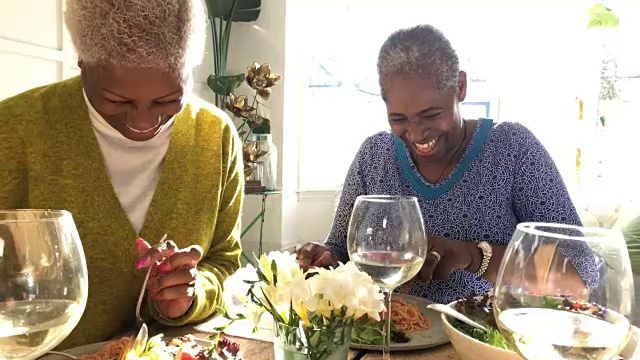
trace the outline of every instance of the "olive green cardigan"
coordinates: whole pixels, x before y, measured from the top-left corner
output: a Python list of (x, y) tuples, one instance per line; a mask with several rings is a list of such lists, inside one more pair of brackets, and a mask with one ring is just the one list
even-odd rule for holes
[[(133, 327), (135, 320), (135, 307), (144, 274), (133, 271), (137, 258), (135, 240), (137, 236), (113, 189), (98, 142), (95, 137), (83, 97), (81, 79), (76, 78), (32, 90), (0, 102), (0, 209), (29, 208), (65, 209), (71, 212), (79, 232), (87, 262), (89, 278), (89, 295), (86, 310), (79, 324), (60, 348), (106, 340)], [(154, 311), (153, 306), (148, 307), (155, 319), (168, 325), (180, 325), (201, 320), (211, 315), (221, 303), (221, 282), (240, 267), (240, 215), (243, 198), (243, 174), (239, 140), (232, 124), (222, 112), (214, 107), (198, 109), (188, 105), (176, 118), (162, 173), (140, 235), (155, 244), (165, 232), (180, 248), (195, 244), (202, 246), (205, 254), (199, 265), (200, 276), (196, 288), (196, 299), (188, 312), (179, 319), (163, 319)]]

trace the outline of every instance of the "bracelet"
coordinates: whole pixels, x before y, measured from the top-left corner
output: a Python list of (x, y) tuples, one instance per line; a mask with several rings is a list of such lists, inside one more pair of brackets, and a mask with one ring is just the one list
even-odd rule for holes
[(492, 256), (493, 250), (492, 245), (485, 241), (481, 241), (477, 243), (477, 247), (482, 251), (482, 261), (479, 269), (473, 274), (477, 276), (482, 276), (486, 271), (489, 265)]

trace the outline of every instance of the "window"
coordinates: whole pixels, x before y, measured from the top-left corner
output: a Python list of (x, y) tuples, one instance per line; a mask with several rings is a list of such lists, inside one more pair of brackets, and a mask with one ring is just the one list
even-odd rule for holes
[(64, 1), (57, 0), (53, 1), (26, 0), (17, 2), (2, 2), (0, 16), (0, 63), (2, 67), (0, 71), (0, 100), (30, 89), (77, 75), (79, 71), (75, 63), (72, 46), (63, 22), (63, 11)]
[(335, 75), (331, 71), (329, 67), (331, 60), (325, 62), (319, 61), (312, 57), (308, 77), (308, 88), (333, 88), (340, 87), (342, 84), (340, 80), (336, 79)]

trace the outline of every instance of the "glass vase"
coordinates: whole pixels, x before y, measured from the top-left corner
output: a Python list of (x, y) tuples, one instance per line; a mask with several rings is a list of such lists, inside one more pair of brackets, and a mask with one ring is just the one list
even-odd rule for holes
[(272, 134), (252, 134), (252, 141), (256, 142), (261, 152), (266, 152), (259, 160), (260, 174), (260, 178), (261, 184), (268, 190), (276, 190), (277, 186), (277, 149), (272, 140)]
[(280, 323), (275, 323), (274, 328), (274, 344), (275, 360), (346, 360), (348, 357), (351, 329), (350, 327), (313, 329), (305, 328), (299, 325), (295, 327)]

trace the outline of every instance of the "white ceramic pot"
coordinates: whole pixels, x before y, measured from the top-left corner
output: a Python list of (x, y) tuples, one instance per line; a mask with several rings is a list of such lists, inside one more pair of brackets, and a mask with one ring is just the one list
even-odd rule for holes
[[(459, 331), (450, 324), (446, 315), (441, 314), (442, 321), (444, 329), (452, 344), (459, 356), (461, 360), (523, 360), (523, 358), (516, 353), (491, 346), (475, 339)], [(640, 329), (633, 325), (631, 337), (625, 348), (620, 355), (623, 359), (640, 359), (640, 349), (638, 349), (638, 344), (640, 337)], [(455, 301), (447, 305), (453, 309)]]
[[(473, 338), (459, 331), (450, 324), (446, 315), (441, 314), (442, 321), (445, 331), (461, 360), (523, 360), (517, 353), (494, 347)], [(455, 302), (453, 302), (447, 305), (453, 309)]]

